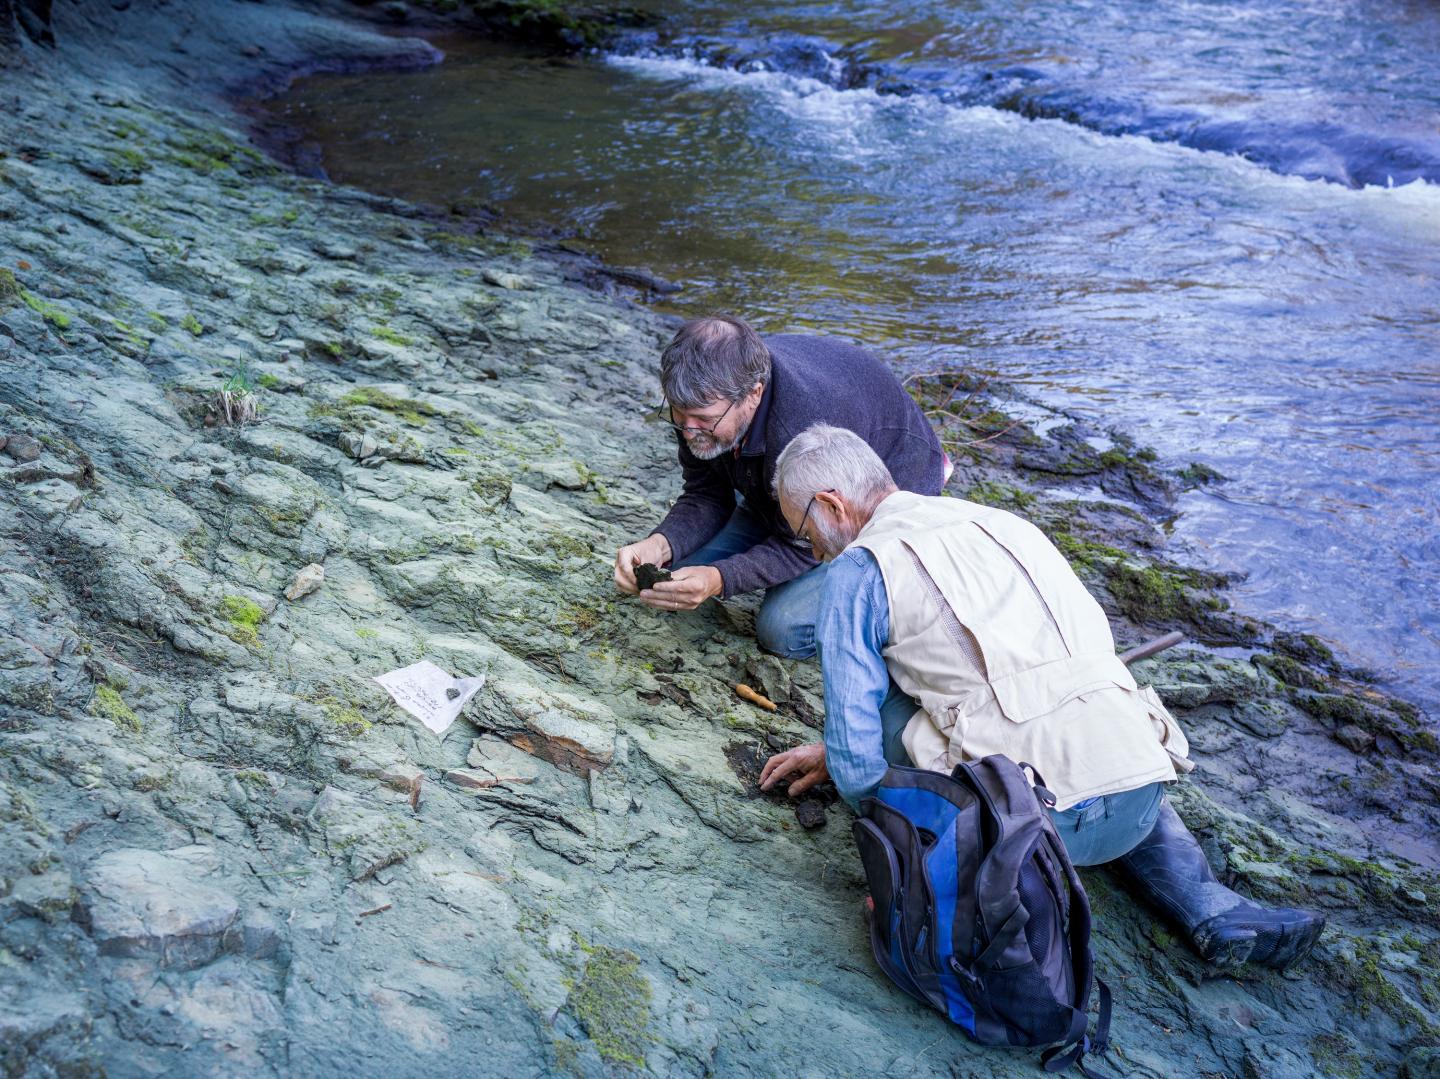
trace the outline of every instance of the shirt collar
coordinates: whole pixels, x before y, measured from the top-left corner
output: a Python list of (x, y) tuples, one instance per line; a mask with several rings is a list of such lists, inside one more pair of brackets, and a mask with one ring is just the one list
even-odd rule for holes
[(738, 448), (741, 455), (748, 456), (763, 456), (766, 451), (766, 440), (765, 435), (769, 411), (771, 406), (774, 381), (773, 376), (764, 386), (761, 399), (752, 418), (745, 437)]

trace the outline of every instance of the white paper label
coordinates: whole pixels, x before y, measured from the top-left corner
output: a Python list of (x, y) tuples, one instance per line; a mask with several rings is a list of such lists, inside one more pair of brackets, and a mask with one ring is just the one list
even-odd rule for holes
[(466, 703), (485, 683), (485, 675), (467, 678), (454, 678), (432, 662), (423, 661), (379, 676), (373, 679), (386, 689), (398, 705), (438, 735), (451, 726)]

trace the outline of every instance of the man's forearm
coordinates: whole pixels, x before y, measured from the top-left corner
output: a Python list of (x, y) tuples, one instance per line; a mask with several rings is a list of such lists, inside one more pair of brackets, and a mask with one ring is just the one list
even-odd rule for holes
[(843, 800), (858, 812), (861, 800), (873, 795), (884, 778), (888, 767), (883, 757), (857, 756), (843, 752), (839, 747), (832, 747), (830, 739), (826, 737), (826, 761), (830, 776)]
[(888, 637), (888, 604), (878, 566), (867, 552), (848, 552), (831, 563), (817, 623), (817, 642), (822, 668), (826, 713), (824, 731), (827, 767), (842, 797), (854, 808), (878, 787), (888, 767), (884, 752), (883, 706), (891, 680), (882, 652)]
[(672, 561), (677, 561), (697, 550), (716, 535), (725, 525), (734, 511), (733, 494), (728, 504), (707, 495), (694, 495), (685, 492), (651, 533), (663, 536), (670, 545)]
[(771, 537), (749, 549), (715, 563), (723, 582), (722, 597), (726, 598), (777, 585), (793, 579), (818, 565), (817, 561), (798, 548), (777, 537)]

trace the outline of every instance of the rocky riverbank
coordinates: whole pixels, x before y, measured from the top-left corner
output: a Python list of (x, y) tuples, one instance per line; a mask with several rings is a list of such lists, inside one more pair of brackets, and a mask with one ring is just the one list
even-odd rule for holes
[[(814, 738), (823, 714), (817, 669), (760, 655), (744, 601), (668, 619), (615, 596), (607, 569), (616, 545), (648, 528), (677, 487), (668, 435), (646, 418), (665, 321), (575, 282), (579, 269), (470, 221), (293, 176), (252, 149), (218, 91), (313, 65), (433, 62), (430, 46), (347, 20), (342, 9), (271, 4), (161, 6), (138, 2), (56, 12), (54, 51), (30, 40), (31, 5), (0, 73), (0, 681), (0, 1057), (9, 1075), (574, 1073), (1033, 1074), (1033, 1057), (978, 1049), (887, 984), (869, 961), (858, 911), (863, 885), (843, 806), (808, 805), (825, 826), (803, 829), (791, 804), (757, 794), (753, 768), (772, 749)], [(1193, 642), (1142, 666), (1189, 730), (1201, 769), (1174, 794), (1219, 869), (1250, 895), (1323, 907), (1332, 923), (1313, 959), (1291, 974), (1212, 978), (1102, 871), (1089, 872), (1099, 969), (1117, 990), (1114, 1069), (1127, 1074), (1312, 1075), (1437, 1074), (1440, 940), (1435, 744), (1423, 715), (1369, 688), (1318, 645), (1227, 614), (1223, 583), (1170, 562), (1163, 525), (1176, 484), (1142, 449), (991, 387), (939, 377), (914, 384), (958, 458), (952, 493), (1015, 508), (1042, 523), (1110, 608), (1125, 644), (1176, 626)], [(441, 739), (399, 711), (371, 677), (424, 658), (488, 683)], [(319, 590), (291, 601), (284, 590), (308, 564), (325, 567)], [(734, 696), (746, 680), (781, 704), (773, 716)]]

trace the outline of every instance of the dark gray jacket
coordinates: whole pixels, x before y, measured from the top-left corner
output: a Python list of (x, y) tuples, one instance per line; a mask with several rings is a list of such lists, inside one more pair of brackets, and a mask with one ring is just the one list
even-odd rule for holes
[(714, 563), (723, 580), (725, 598), (791, 580), (818, 564), (809, 555), (787, 542), (790, 534), (771, 491), (776, 459), (788, 443), (808, 426), (821, 422), (855, 431), (878, 453), (901, 489), (927, 495), (939, 494), (942, 484), (943, 454), (936, 436), (923, 413), (884, 363), (861, 348), (836, 339), (789, 334), (764, 337), (772, 357), (772, 375), (745, 438), (735, 450), (709, 462), (695, 458), (677, 432), (678, 452), (684, 484), (681, 496), (655, 531), (666, 536), (676, 563), (701, 547), (721, 530), (737, 507), (737, 492), (750, 510), (770, 526), (773, 535), (749, 550)]

